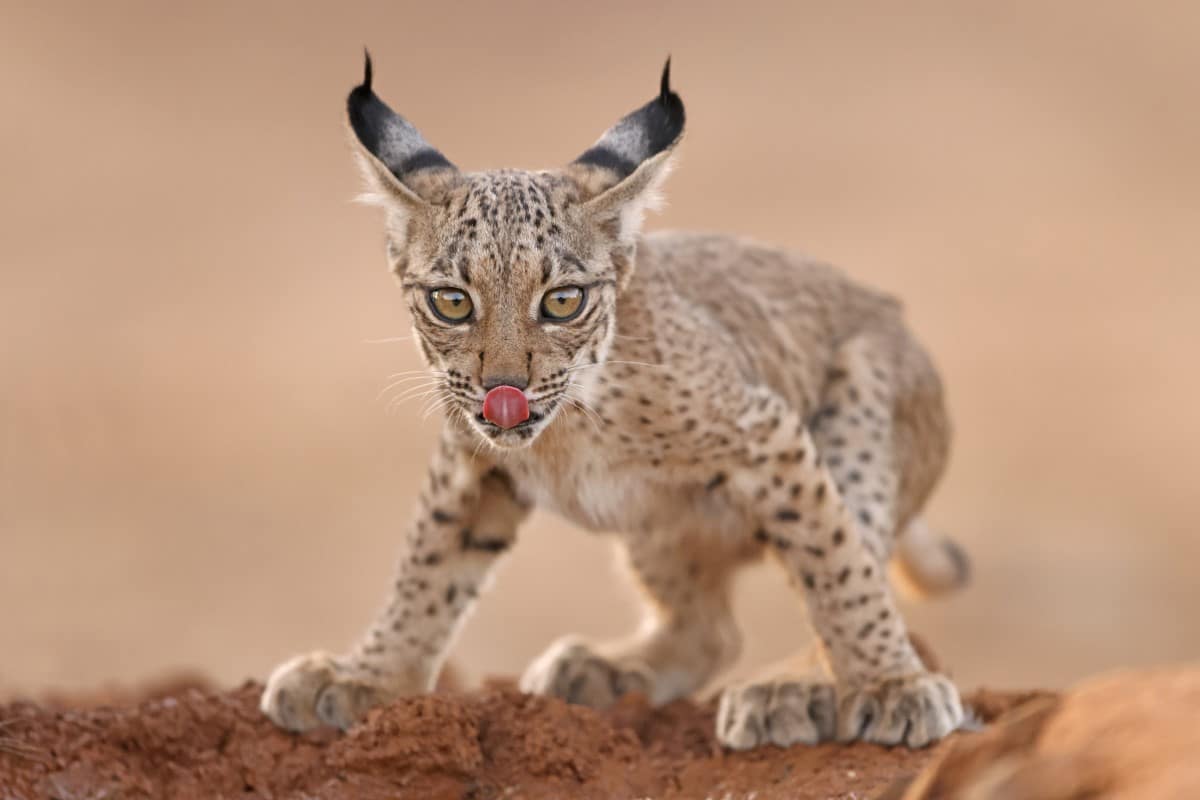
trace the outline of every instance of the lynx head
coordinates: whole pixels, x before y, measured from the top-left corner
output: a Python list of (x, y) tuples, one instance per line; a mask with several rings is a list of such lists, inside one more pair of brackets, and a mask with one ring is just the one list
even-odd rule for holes
[(463, 173), (372, 92), (372, 65), (368, 56), (363, 83), (352, 90), (347, 102), (349, 123), (372, 201), (386, 208), (387, 258), (405, 290), (419, 347), (441, 389), (451, 415), (458, 414), (490, 443), (503, 448), (526, 446), (588, 382), (587, 378), (605, 358), (615, 333), (616, 307), (634, 269), (635, 247), (644, 211), (654, 206), (684, 125), (683, 101), (669, 87), (669, 60), (663, 71), (659, 96), (619, 120), (590, 148), (565, 168), (535, 172), (509, 170)]

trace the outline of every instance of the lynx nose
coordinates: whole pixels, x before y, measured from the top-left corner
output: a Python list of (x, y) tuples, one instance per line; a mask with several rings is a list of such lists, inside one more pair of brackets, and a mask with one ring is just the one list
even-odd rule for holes
[(502, 385), (491, 389), (485, 396), (482, 412), (485, 419), (504, 429), (512, 428), (528, 419), (530, 415), (528, 402), (524, 392), (512, 385)]

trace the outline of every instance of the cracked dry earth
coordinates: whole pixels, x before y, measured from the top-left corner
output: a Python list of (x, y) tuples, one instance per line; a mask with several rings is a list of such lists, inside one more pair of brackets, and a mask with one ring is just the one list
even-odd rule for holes
[[(629, 697), (608, 711), (598, 712), (516, 692), (510, 684), (498, 683), (468, 693), (446, 692), (406, 699), (372, 713), (366, 721), (343, 735), (329, 729), (298, 736), (278, 731), (256, 709), (261, 686), (251, 681), (231, 691), (216, 691), (197, 681), (180, 681), (141, 693), (89, 698), (51, 698), (39, 704), (20, 702), (0, 706), (10, 747), (0, 750), (0, 798), (83, 800), (106, 798), (306, 798), (372, 800), (379, 798), (823, 798), (872, 798), (916, 774), (947, 746), (917, 751), (862, 745), (724, 752), (713, 737), (713, 706), (682, 701), (653, 710), (639, 697)], [(967, 699), (986, 721), (1036, 695), (976, 692)]]

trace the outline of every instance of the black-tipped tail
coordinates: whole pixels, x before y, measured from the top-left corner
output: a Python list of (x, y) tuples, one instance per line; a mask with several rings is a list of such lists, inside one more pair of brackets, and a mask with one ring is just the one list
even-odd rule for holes
[(953, 540), (936, 534), (930, 530), (922, 520), (918, 519), (912, 521), (897, 539), (893, 562), (902, 587), (911, 595), (919, 598), (944, 594), (964, 587), (970, 582), (971, 572), (970, 560), (965, 550)]

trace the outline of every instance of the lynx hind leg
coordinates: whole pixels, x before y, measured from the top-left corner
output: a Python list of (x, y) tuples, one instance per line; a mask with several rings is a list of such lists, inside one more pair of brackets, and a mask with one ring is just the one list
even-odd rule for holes
[(740, 652), (741, 638), (730, 610), (728, 580), (738, 555), (706, 548), (687, 537), (658, 532), (649, 536), (631, 536), (624, 542), (629, 568), (645, 598), (644, 617), (640, 631), (628, 639), (592, 646), (573, 636), (558, 641), (528, 667), (520, 683), (524, 691), (555, 696), (572, 703), (604, 708), (627, 692), (641, 692), (657, 705), (694, 693), (735, 660)]

